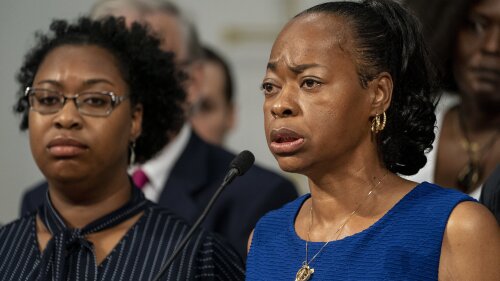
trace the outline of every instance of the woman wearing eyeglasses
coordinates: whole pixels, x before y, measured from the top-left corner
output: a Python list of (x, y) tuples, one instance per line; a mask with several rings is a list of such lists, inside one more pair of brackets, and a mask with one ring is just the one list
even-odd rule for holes
[[(16, 111), (22, 115), (21, 129), (28, 129), (31, 149), (35, 161), (47, 180), (49, 187), (42, 208), (0, 229), (0, 275), (3, 280), (152, 280), (190, 226), (148, 200), (135, 188), (127, 173), (128, 164), (135, 161), (141, 162), (150, 158), (169, 141), (165, 132), (177, 129), (182, 123), (182, 104), (185, 96), (180, 84), (181, 80), (172, 63), (172, 54), (158, 50), (158, 41), (147, 35), (147, 30), (136, 24), (127, 30), (123, 20), (110, 18), (98, 23), (82, 17), (75, 25), (60, 20), (52, 22), (50, 34), (38, 36), (38, 43), (28, 54), (18, 76), (21, 88)], [(196, 232), (188, 245), (161, 280), (198, 280), (209, 276), (209, 280), (239, 280), (243, 278), (242, 264), (234, 251), (212, 234), (201, 230)]]

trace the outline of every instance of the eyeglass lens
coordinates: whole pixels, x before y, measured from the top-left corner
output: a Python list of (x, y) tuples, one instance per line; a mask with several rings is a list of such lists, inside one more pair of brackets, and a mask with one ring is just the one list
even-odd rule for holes
[(97, 92), (83, 92), (71, 97), (67, 97), (58, 92), (54, 91), (39, 89), (32, 89), (28, 92), (31, 109), (42, 114), (49, 114), (57, 112), (62, 109), (67, 99), (73, 99), (80, 113), (95, 116), (104, 116), (109, 115), (113, 108), (113, 98), (111, 93)]

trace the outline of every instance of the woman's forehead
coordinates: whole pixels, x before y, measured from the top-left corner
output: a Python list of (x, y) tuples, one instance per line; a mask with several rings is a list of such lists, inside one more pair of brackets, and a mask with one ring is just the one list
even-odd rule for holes
[(313, 13), (299, 16), (288, 23), (279, 34), (277, 39), (275, 45), (286, 42), (293, 43), (293, 40), (307, 40), (310, 45), (321, 44), (342, 45), (343, 46), (352, 41), (353, 37), (351, 33), (351, 29), (344, 17), (328, 13)]
[(318, 13), (316, 14), (306, 14), (294, 19), (282, 30), (273, 46), (269, 60), (271, 62), (284, 59), (289, 60), (301, 60), (310, 57), (323, 56), (323, 58), (331, 56), (351, 54), (352, 53), (347, 51), (352, 49), (354, 43), (349, 29), (346, 25), (346, 20), (333, 14)]
[(315, 12), (301, 15), (293, 19), (285, 25), (282, 32), (288, 31), (288, 29), (296, 29), (314, 30), (325, 33), (329, 33), (331, 37), (334, 36), (344, 35), (351, 30), (346, 17), (332, 12)]

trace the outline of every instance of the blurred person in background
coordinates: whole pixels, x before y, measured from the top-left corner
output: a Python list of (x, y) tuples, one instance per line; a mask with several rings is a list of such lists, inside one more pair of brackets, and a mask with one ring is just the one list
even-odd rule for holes
[[(90, 15), (96, 19), (104, 19), (110, 16), (124, 16), (127, 25), (137, 22), (148, 25), (154, 36), (160, 39), (160, 48), (174, 53), (174, 61), (179, 69), (187, 76), (187, 80), (183, 85), (187, 95), (187, 102), (183, 104), (185, 111), (185, 121), (179, 129), (165, 132), (171, 139), (168, 145), (162, 148), (156, 156), (148, 161), (132, 167), (130, 171), (136, 184), (144, 193), (147, 198), (161, 206), (166, 207), (192, 224), (201, 213), (227, 173), (229, 165), (235, 155), (227, 150), (210, 144), (201, 139), (186, 121), (189, 117), (200, 95), (203, 72), (202, 61), (202, 51), (194, 26), (190, 23), (176, 6), (169, 2), (158, 0), (103, 0), (95, 3)], [(246, 173), (244, 178), (237, 179), (221, 194), (201, 226), (206, 229), (220, 234), (231, 243), (242, 257), (246, 257), (246, 243), (248, 236), (259, 218), (269, 211), (275, 209), (297, 197), (297, 192), (292, 182), (277, 174), (255, 165)], [(25, 194), (22, 203), (22, 214), (35, 210), (40, 205), (47, 186), (45, 182)]]
[(500, 162), (500, 0), (457, 0), (453, 1), (443, 0), (426, 1), (418, 0), (406, 0), (405, 4), (419, 17), (423, 25), (424, 35), (429, 44), (442, 76), (444, 93), (437, 107), (437, 132), (432, 151), (428, 155), (428, 163), (417, 175), (409, 178), (415, 181), (431, 181), (447, 187), (454, 187), (478, 199), (481, 192), (482, 184)]
[(227, 135), (234, 127), (236, 120), (236, 110), (234, 102), (234, 82), (231, 71), (227, 61), (219, 54), (214, 50), (205, 46), (203, 48), (203, 65), (204, 75), (197, 107), (190, 120), (194, 130), (206, 141), (215, 145), (223, 146)]

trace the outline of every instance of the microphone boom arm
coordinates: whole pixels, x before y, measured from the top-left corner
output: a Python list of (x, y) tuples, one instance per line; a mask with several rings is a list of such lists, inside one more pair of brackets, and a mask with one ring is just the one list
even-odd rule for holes
[(193, 234), (198, 228), (205, 218), (218, 197), (226, 186), (233, 181), (235, 177), (242, 175), (250, 168), (253, 163), (255, 158), (251, 152), (245, 150), (238, 155), (231, 163), (230, 168), (223, 181), (214, 194), (201, 214), (186, 235), (174, 250), (174, 251), (167, 261), (163, 264), (158, 273), (151, 281), (159, 281), (163, 275), (165, 271), (173, 262), (178, 255), (183, 249)]

